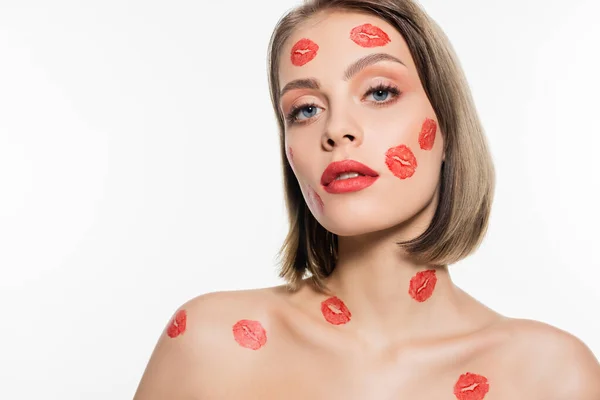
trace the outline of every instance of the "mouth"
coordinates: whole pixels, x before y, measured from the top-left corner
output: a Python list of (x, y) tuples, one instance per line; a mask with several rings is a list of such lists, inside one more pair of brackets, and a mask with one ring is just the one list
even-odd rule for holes
[(342, 160), (330, 164), (323, 173), (321, 179), (321, 184), (328, 193), (342, 193), (360, 190), (370, 186), (379, 177), (378, 173), (362, 163), (352, 160)]

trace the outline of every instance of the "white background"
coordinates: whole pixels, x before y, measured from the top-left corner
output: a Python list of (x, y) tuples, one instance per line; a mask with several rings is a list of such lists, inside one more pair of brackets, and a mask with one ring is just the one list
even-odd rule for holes
[[(286, 231), (276, 125), (269, 101), (266, 68), (267, 43), (277, 19), (298, 1), (115, 1), (0, 1), (0, 399), (131, 399), (159, 334), (176, 308), (190, 298), (209, 292), (277, 285), (275, 256)], [(600, 217), (599, 117), (599, 4), (596, 0), (550, 1), (546, 0), (460, 1), (423, 0), (422, 4), (448, 34), (462, 62), (491, 145), (497, 171), (497, 189), (488, 238), (476, 254), (450, 269), (457, 284), (492, 308), (507, 315), (545, 321), (577, 335), (600, 357), (599, 294), (600, 263), (598, 249)]]

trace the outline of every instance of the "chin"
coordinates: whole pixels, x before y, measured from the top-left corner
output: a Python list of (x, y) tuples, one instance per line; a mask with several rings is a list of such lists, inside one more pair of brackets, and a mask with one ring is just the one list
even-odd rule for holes
[(411, 213), (400, 213), (396, 209), (394, 214), (387, 213), (380, 209), (374, 210), (363, 205), (361, 208), (350, 210), (344, 207), (330, 208), (317, 218), (318, 222), (327, 230), (339, 236), (357, 236), (385, 230), (400, 225), (410, 219)]

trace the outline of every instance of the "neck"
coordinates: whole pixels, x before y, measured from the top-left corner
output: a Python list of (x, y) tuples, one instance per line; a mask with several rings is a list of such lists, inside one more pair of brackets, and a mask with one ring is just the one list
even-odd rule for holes
[[(391, 233), (380, 232), (357, 237), (338, 237), (338, 259), (334, 271), (326, 280), (326, 285), (330, 292), (344, 302), (352, 314), (352, 331), (357, 334), (362, 341), (375, 346), (385, 346), (392, 342), (421, 340), (438, 336), (451, 334), (453, 329), (458, 330), (466, 328), (457, 326), (457, 320), (464, 320), (466, 294), (453, 284), (446, 266), (437, 267), (413, 262), (397, 244)], [(430, 285), (435, 285), (432, 294), (423, 301), (418, 301), (409, 293), (410, 281), (419, 271), (434, 270), (437, 280), (433, 279), (417, 284), (413, 292), (421, 293)]]

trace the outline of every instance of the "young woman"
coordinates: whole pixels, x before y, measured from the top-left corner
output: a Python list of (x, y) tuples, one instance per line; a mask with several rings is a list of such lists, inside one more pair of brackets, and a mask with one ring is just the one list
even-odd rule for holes
[(574, 336), (543, 323), (504, 317), (486, 307), (453, 284), (446, 268), (473, 252), (485, 234), (494, 190), (494, 170), (469, 89), (448, 40), (435, 23), (412, 0), (313, 0), (290, 12), (278, 23), (270, 44), (270, 82), (273, 105), (279, 125), (284, 179), (290, 226), (282, 251), (282, 275), (288, 285), (264, 289), (204, 294), (182, 305), (161, 335), (134, 399), (352, 399), (600, 400), (600, 366), (590, 350)]

